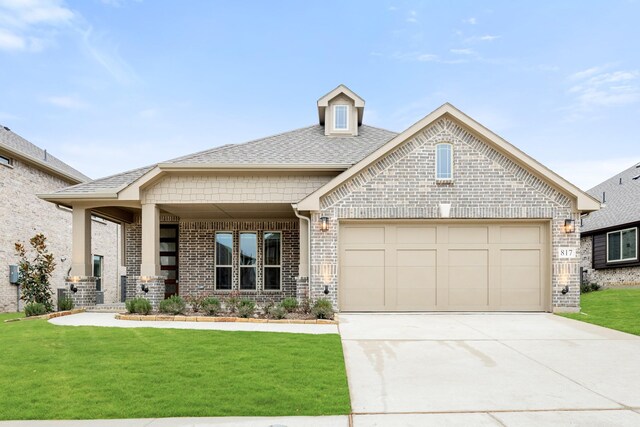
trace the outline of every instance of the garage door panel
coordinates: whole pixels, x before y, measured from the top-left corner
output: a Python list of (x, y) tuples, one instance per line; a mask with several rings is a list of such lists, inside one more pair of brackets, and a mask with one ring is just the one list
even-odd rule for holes
[(488, 298), (488, 289), (453, 289), (449, 288), (448, 295), (449, 299), (448, 303), (451, 308), (456, 309), (456, 307), (487, 307), (489, 303)]
[(448, 226), (448, 243), (454, 244), (459, 243), (467, 244), (480, 243), (488, 243), (488, 227), (484, 226), (477, 227), (467, 226), (458, 227), (456, 226)]
[(525, 243), (535, 244), (542, 243), (541, 239), (542, 235), (540, 226), (502, 226), (500, 229), (500, 243), (516, 243), (520, 244)]
[(344, 235), (342, 240), (351, 244), (385, 244), (385, 226), (378, 226), (376, 227), (349, 227), (341, 229), (341, 233), (345, 234)]
[(436, 227), (426, 227), (398, 226), (397, 231), (397, 244), (436, 244)]
[(343, 291), (341, 295), (343, 300), (342, 303), (343, 310), (350, 311), (363, 311), (386, 310), (384, 290), (372, 289), (355, 289), (351, 288)]
[(345, 267), (360, 266), (385, 266), (385, 250), (365, 249), (366, 250), (349, 249), (344, 251), (343, 264)]
[(501, 293), (501, 306), (508, 307), (519, 307), (526, 308), (530, 307), (534, 309), (542, 304), (540, 288), (531, 288), (529, 289), (503, 289)]

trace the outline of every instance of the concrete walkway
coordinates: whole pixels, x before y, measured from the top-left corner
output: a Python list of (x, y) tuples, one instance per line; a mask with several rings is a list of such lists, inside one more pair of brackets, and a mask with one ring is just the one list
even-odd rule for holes
[(511, 426), (566, 425), (621, 426), (640, 426), (640, 370), (637, 356), (640, 352), (640, 337), (547, 314), (341, 314), (340, 323), (353, 410), (353, 426), (438, 426), (442, 425)]
[(227, 322), (186, 322), (178, 321), (174, 322), (168, 321), (135, 321), (117, 320), (114, 313), (94, 313), (83, 313), (50, 319), (49, 322), (56, 325), (69, 326), (88, 326), (111, 327), (134, 328), (144, 327), (147, 328), (163, 328), (209, 330), (236, 331), (271, 332), (297, 333), (312, 334), (338, 334), (338, 325), (307, 324), (261, 323)]

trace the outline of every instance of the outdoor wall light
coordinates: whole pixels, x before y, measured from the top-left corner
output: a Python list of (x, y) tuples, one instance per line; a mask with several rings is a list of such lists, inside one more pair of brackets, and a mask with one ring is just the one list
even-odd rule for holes
[(149, 287), (147, 285), (143, 284), (141, 284), (141, 289), (145, 294), (149, 292)]
[(325, 285), (324, 290), (324, 294), (327, 295), (329, 294), (329, 290), (328, 285)]
[(320, 223), (321, 221), (320, 227), (321, 231), (325, 232), (328, 231), (329, 227), (329, 218), (325, 216), (324, 216), (320, 218)]
[(75, 294), (76, 292), (77, 294), (78, 288), (73, 284), (75, 283), (70, 283), (69, 288), (69, 290)]
[(564, 288), (562, 288), (561, 292), (564, 296), (565, 295), (569, 292), (569, 287), (567, 284)]
[(571, 219), (565, 219), (564, 226), (564, 232), (567, 233), (574, 233), (575, 231), (575, 220)]

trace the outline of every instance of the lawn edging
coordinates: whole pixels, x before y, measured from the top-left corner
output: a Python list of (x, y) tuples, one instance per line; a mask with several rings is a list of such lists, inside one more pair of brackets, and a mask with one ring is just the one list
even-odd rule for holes
[(149, 315), (127, 314), (121, 314), (119, 313), (114, 316), (118, 320), (143, 321), (175, 321), (210, 322), (234, 322), (257, 323), (269, 323), (292, 324), (338, 324), (338, 320), (316, 319), (303, 320), (301, 319), (258, 319), (252, 318), (230, 317), (193, 316), (186, 316), (178, 315), (174, 316), (168, 315)]
[(46, 314), (45, 315), (25, 317), (15, 318), (5, 320), (4, 323), (14, 322), (19, 321), (33, 320), (40, 319), (46, 319), (46, 320), (59, 317), (76, 314), (82, 313), (87, 310), (83, 308), (78, 308), (80, 309), (75, 309), (55, 312)]

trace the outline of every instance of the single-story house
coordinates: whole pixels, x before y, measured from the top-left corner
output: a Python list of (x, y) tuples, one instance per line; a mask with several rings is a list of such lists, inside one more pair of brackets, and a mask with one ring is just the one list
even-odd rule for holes
[(583, 282), (594, 283), (605, 286), (640, 285), (640, 259), (638, 255), (638, 235), (640, 223), (640, 162), (587, 191), (591, 195), (602, 202), (602, 208), (583, 217), (581, 231), (581, 264), (583, 271)]
[[(22, 137), (6, 126), (0, 126), (0, 278), (0, 312), (20, 311), (24, 304), (19, 298), (21, 289), (10, 281), (10, 265), (17, 265), (19, 260), (15, 253), (15, 242), (22, 242), (29, 248), (29, 240), (37, 233), (43, 233), (47, 239), (48, 249), (55, 257), (56, 266), (51, 279), (54, 304), (58, 302), (56, 288), (65, 288), (65, 280), (71, 267), (72, 213), (67, 206), (48, 203), (38, 198), (37, 194), (57, 191), (72, 185), (91, 181), (88, 177), (51, 154)], [(120, 228), (118, 224), (94, 216), (91, 220), (93, 233), (92, 245), (87, 256), (91, 267), (90, 272), (95, 278), (97, 288), (96, 297), (99, 302), (112, 303), (119, 301), (121, 296), (119, 281)]]
[(73, 267), (69, 281), (76, 287), (92, 287), (89, 251), (91, 213), (124, 223), (125, 253), (128, 281), (127, 298), (144, 295), (155, 304), (168, 295), (214, 294), (224, 296), (234, 291), (259, 301), (287, 298), (327, 298), (341, 311), (538, 311), (577, 310), (579, 306), (579, 215), (599, 209), (600, 203), (451, 105), (446, 103), (399, 134), (364, 124), (365, 100), (342, 84), (317, 100), (318, 124), (237, 145), (225, 145), (40, 196), (46, 200), (72, 208), (74, 219)]

